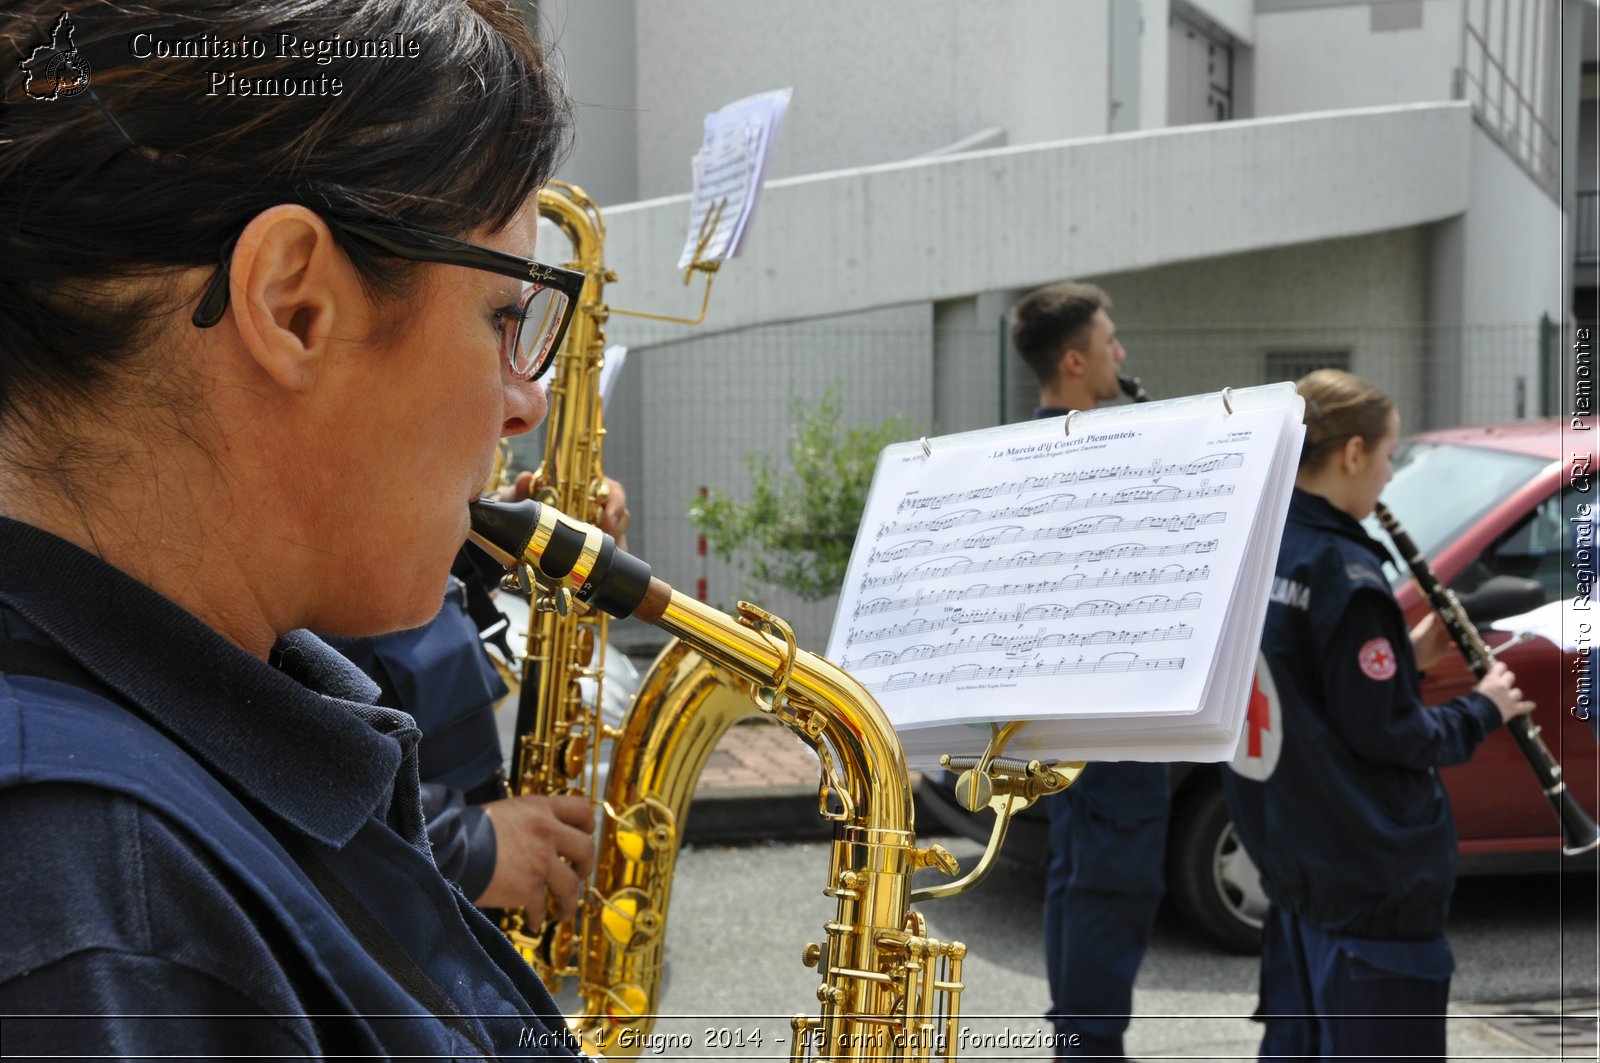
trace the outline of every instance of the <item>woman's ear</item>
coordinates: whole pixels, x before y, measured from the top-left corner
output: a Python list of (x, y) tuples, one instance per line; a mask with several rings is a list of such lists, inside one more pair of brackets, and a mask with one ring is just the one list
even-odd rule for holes
[(1365, 440), (1358, 434), (1348, 438), (1342, 447), (1340, 453), (1341, 467), (1344, 472), (1352, 474), (1358, 471), (1366, 456), (1366, 447)]
[(230, 273), (230, 304), (239, 336), (250, 356), (267, 376), (286, 390), (303, 391), (315, 381), (316, 373), (326, 352), (339, 308), (353, 306), (346, 300), (360, 292), (359, 282), (325, 222), (312, 211), (296, 205), (280, 205), (257, 215), (246, 227), (235, 246)]

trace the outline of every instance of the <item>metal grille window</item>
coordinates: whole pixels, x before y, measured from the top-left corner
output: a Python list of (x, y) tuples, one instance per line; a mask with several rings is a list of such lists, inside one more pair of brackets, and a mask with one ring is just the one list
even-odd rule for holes
[(1351, 351), (1347, 349), (1278, 350), (1266, 352), (1264, 356), (1264, 374), (1262, 383), (1272, 383), (1282, 381), (1296, 381), (1308, 373), (1321, 368), (1351, 369)]
[(1575, 204), (1574, 239), (1574, 260), (1577, 265), (1600, 265), (1600, 192), (1590, 190), (1577, 193)]

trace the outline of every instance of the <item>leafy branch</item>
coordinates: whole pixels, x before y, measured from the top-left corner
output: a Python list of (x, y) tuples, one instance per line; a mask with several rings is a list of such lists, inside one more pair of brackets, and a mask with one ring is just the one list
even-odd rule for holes
[(910, 419), (900, 415), (874, 426), (841, 429), (835, 388), (831, 384), (814, 404), (791, 395), (787, 470), (768, 453), (745, 454), (752, 490), (748, 502), (736, 502), (715, 488), (689, 506), (689, 521), (705, 534), (709, 547), (722, 560), (733, 563), (738, 555), (749, 556), (744, 568), (755, 581), (788, 590), (806, 600), (820, 600), (837, 592), (842, 584), (879, 453), (886, 445), (911, 436)]

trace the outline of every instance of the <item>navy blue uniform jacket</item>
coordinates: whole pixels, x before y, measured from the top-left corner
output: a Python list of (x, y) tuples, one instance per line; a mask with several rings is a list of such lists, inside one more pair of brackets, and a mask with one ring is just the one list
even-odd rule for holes
[[(474, 1041), (496, 1056), (572, 1055), (563, 1021), (546, 991), (493, 925), (439, 875), (429, 856), (418, 796), (416, 730), (406, 714), (366, 704), (376, 692), (368, 679), (305, 632), (281, 639), (270, 665), (250, 656), (170, 601), (58, 537), (0, 518), (0, 638), (54, 648), (74, 660), (100, 689), (26, 674), (0, 675), (0, 834), (6, 845), (6, 872), (0, 883), (0, 1036), (8, 1053), (173, 1057), (478, 1056)], [(392, 960), (381, 966), (288, 850), (315, 854), (340, 891), (368, 911), (461, 1019), (444, 1023), (402, 987)]]
[(378, 704), (409, 713), (422, 735), (417, 754), (428, 833), (436, 865), (472, 899), (488, 887), (496, 865), (497, 845), (492, 823), (477, 803), (505, 796), (498, 774), (502, 758), (494, 707), (508, 690), (490, 662), (475, 623), (466, 610), (464, 586), (452, 576), (439, 613), (425, 626), (370, 639), (326, 639), (379, 686)]
[[(1442, 932), (1455, 875), (1456, 839), (1449, 800), (1434, 768), (1464, 762), (1501, 719), (1490, 699), (1474, 692), (1436, 707), (1424, 707), (1409, 632), (1380, 565), (1388, 553), (1355, 520), (1319, 496), (1295, 489), (1285, 529), (1261, 646), (1266, 677), (1258, 670), (1256, 698), (1276, 702), (1268, 727), (1260, 714), (1233, 764), (1241, 771), (1223, 771), (1234, 822), (1273, 903), (1327, 932), (1369, 938), (1430, 938)], [(1245, 756), (1253, 745), (1263, 756)]]

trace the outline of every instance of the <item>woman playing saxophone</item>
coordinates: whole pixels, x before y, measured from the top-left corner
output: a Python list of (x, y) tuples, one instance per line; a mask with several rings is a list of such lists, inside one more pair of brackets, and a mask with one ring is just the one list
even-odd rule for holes
[[(0, 1040), (16, 1055), (369, 1057), (566, 1056), (576, 1049), (551, 999), (496, 928), (440, 877), (429, 856), (417, 788), (417, 733), (407, 715), (372, 705), (372, 684), (304, 629), (358, 637), (420, 625), (432, 616), (499, 438), (531, 430), (546, 413), (539, 377), (562, 339), (581, 277), (536, 262), (533, 197), (562, 154), (565, 95), (515, 6), (498, 0), (252, 0), (204, 6), (181, 0), (83, 4), (21, 0), (0, 12), (8, 63), (0, 125), (0, 729), (0, 826), (9, 862), (0, 882)], [(283, 36), (300, 42), (380, 41), (402, 53), (309, 64), (276, 57)], [(283, 93), (310, 69), (341, 86), (337, 95)], [(198, 58), (193, 41), (272, 43)], [(262, 91), (206, 93), (214, 70)]]
[[(577, 911), (585, 882), (594, 868), (593, 809), (585, 797), (569, 794), (506, 794), (505, 760), (495, 719), (496, 705), (508, 692), (486, 654), (480, 630), (488, 627), (473, 600), (496, 616), (490, 594), (499, 581), (499, 569), (472, 547), (464, 547), (456, 559), (439, 614), (423, 627), (368, 639), (327, 639), (379, 686), (378, 704), (408, 713), (419, 728), (419, 770), (427, 832), (436, 864), (477, 905), (490, 908), (525, 907), (569, 919)], [(623, 485), (609, 478), (600, 527), (624, 545), (630, 514)], [(494, 496), (510, 502), (529, 498), (533, 474), (523, 471)]]

